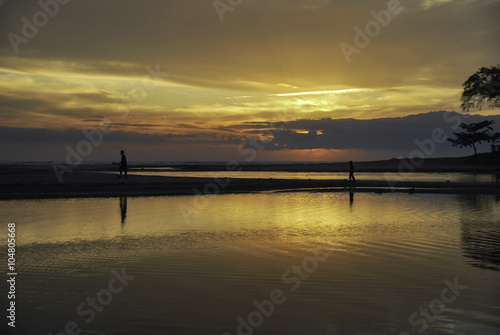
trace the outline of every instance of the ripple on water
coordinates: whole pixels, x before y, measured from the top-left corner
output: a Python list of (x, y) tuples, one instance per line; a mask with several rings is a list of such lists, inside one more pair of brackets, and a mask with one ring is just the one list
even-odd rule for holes
[[(204, 210), (193, 212), (186, 223), (178, 205), (193, 205), (194, 197), (128, 198), (125, 209), (120, 199), (94, 199), (9, 202), (2, 210), (2, 217), (18, 217), (20, 241), (18, 260), (23, 269), (19, 300), (20, 312), (28, 316), (35, 330), (55, 331), (68, 320), (83, 321), (75, 312), (75, 306), (104, 288), (112, 277), (111, 270), (124, 268), (136, 277), (91, 324), (84, 327), (84, 333), (127, 334), (149, 334), (166, 333), (195, 334), (236, 332), (237, 316), (245, 317), (256, 308), (252, 302), (268, 299), (272, 290), (281, 289), (287, 299), (258, 331), (275, 334), (381, 334), (418, 331), (407, 322), (410, 315), (440, 296), (445, 279), (457, 279), (469, 288), (429, 324), (428, 333), (437, 332), (464, 334), (473, 333), (490, 334), (500, 327), (500, 302), (498, 260), (500, 241), (499, 206), (493, 197), (473, 198), (447, 195), (395, 194), (353, 194), (352, 203), (348, 193), (296, 193), (227, 195), (210, 197)], [(314, 251), (319, 246), (328, 251), (328, 258), (314, 263)], [(313, 270), (302, 278), (292, 270), (304, 264)]]

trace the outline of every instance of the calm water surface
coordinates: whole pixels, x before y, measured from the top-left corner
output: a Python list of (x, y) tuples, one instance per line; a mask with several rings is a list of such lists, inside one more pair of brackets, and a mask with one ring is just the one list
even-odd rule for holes
[[(271, 193), (211, 196), (0, 201), (0, 217), (4, 223), (14, 221), (17, 225), (17, 334), (65, 334), (64, 326), (72, 321), (86, 334), (402, 334), (500, 334), (500, 199), (493, 196), (339, 193), (305, 193)], [(126, 273), (125, 286), (116, 280), (112, 270)], [(4, 280), (0, 287), (3, 293), (7, 290)], [(6, 241), (6, 226), (1, 235)], [(88, 303), (95, 299), (95, 308)]]
[[(297, 172), (275, 171), (185, 171), (169, 168), (149, 168), (145, 170), (132, 168), (129, 174), (152, 176), (185, 177), (214, 178), (233, 178), (260, 179), (300, 179), (323, 180), (340, 180), (348, 178), (348, 172)], [(358, 180), (383, 180), (435, 182), (444, 182), (448, 181), (453, 182), (494, 182), (494, 173), (468, 173), (456, 172), (416, 173), (398, 173), (376, 172), (358, 172), (354, 174)]]

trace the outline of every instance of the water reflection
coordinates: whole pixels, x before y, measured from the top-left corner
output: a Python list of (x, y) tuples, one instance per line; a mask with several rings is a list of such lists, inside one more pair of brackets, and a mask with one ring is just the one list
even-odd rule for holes
[[(491, 329), (500, 325), (498, 283), (500, 271), (480, 271), (476, 264), (494, 264), (500, 242), (491, 235), (499, 231), (496, 219), (500, 217), (500, 205), (494, 197), (477, 197), (430, 194), (375, 194), (358, 192), (353, 208), (355, 188), (347, 188), (342, 192), (304, 192), (224, 195), (207, 197), (205, 208), (187, 213), (190, 221), (186, 222), (179, 208), (201, 204), (199, 197), (163, 197), (48, 200), (0, 202), (0, 217), (16, 217), (20, 225), (19, 263), (23, 265), (23, 280), (19, 287), (19, 315), (30, 322), (20, 323), (21, 333), (26, 334), (57, 332), (70, 319), (82, 326), (82, 334), (214, 334), (235, 333), (238, 317), (245, 317), (255, 308), (253, 302), (268, 299), (270, 290), (281, 289), (287, 297), (286, 303), (275, 307), (276, 314), (266, 319), (258, 332), (265, 334), (382, 334), (417, 333), (407, 319), (422, 303), (437, 298), (443, 287), (443, 280), (457, 278), (471, 288), (429, 325), (428, 335), (452, 327), (455, 334), (469, 334), (464, 329), (474, 329), (476, 334), (495, 334)], [(95, 297), (110, 280), (111, 269), (122, 269), (137, 277), (88, 326), (74, 309), (89, 296)], [(282, 273), (307, 266), (319, 241), (332, 248), (329, 258), (316, 264), (295, 292), (283, 280)]]
[[(148, 176), (182, 177), (217, 178), (238, 178), (291, 179), (332, 180), (343, 180), (346, 176), (346, 172), (296, 172), (274, 171), (183, 171), (161, 168), (147, 168), (149, 169), (136, 170), (137, 174)], [(494, 181), (494, 176), (490, 173), (460, 173), (454, 172), (450, 173), (438, 172), (433, 173), (425, 172), (414, 172), (404, 174), (404, 179), (412, 181), (428, 181), (443, 182), (447, 181), (454, 182), (472, 182), (470, 183), (484, 182), (489, 183)], [(383, 172), (357, 172), (356, 176), (363, 180), (398, 180), (402, 177), (398, 174)]]
[(461, 236), (461, 244), (466, 264), (484, 269), (500, 271), (500, 221), (493, 219), (500, 217), (498, 198), (489, 197), (478, 195), (459, 195), (458, 200), (462, 212), (461, 219), (461, 225), (462, 229)]
[(121, 222), (121, 227), (124, 228), (127, 214), (127, 197), (119, 197), (120, 203)]

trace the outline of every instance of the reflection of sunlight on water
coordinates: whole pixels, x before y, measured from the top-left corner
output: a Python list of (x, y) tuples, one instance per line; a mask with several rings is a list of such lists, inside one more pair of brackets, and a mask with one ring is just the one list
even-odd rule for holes
[[(229, 178), (264, 179), (300, 179), (323, 180), (342, 180), (348, 178), (348, 171), (344, 172), (295, 172), (271, 171), (180, 171), (170, 168), (148, 168), (147, 170), (133, 169), (130, 172), (137, 175), (152, 176), (179, 177), (214, 178)], [(419, 173), (417, 172), (409, 173), (363, 172), (356, 172), (355, 175), (358, 180), (383, 180), (428, 181), (444, 182), (448, 181), (453, 182), (494, 182), (493, 174), (481, 173), (466, 173), (458, 172), (454, 173), (444, 172), (429, 173), (431, 172)]]
[[(189, 222), (185, 222), (178, 205), (193, 206), (193, 196), (128, 198), (127, 200), (117, 198), (91, 199), (18, 200), (6, 202), (4, 212), (8, 211), (11, 217), (17, 217), (22, 221), (23, 238), (18, 241), (20, 245), (55, 243), (63, 243), (73, 241), (107, 240), (123, 236), (134, 238), (149, 236), (174, 235), (195, 231), (269, 231), (270, 237), (276, 234), (306, 237), (331, 234), (351, 236), (355, 234), (374, 234), (380, 231), (390, 230), (401, 231), (411, 228), (416, 224), (440, 224), (445, 217), (455, 221), (459, 212), (455, 211), (450, 197), (434, 195), (394, 195), (353, 194), (351, 206), (348, 193), (313, 193), (291, 192), (293, 193), (224, 195), (203, 197), (207, 207), (191, 214)], [(425, 207), (425, 216), (420, 214)]]
[[(338, 333), (383, 334), (416, 331), (408, 322), (408, 317), (422, 305), (439, 297), (445, 279), (457, 277), (470, 288), (441, 314), (428, 330), (459, 329), (456, 333), (462, 334), (460, 326), (486, 333), (497, 323), (500, 297), (495, 289), (500, 273), (480, 264), (493, 264), (500, 243), (490, 232), (499, 231), (500, 204), (494, 197), (417, 194), (387, 194), (349, 193), (320, 193), (295, 192), (291, 193), (240, 194), (209, 196), (207, 207), (191, 216), (190, 224), (186, 224), (178, 208), (178, 204), (192, 204), (193, 196), (159, 197), (87, 199), (2, 201), (2, 217), (15, 218), (19, 228), (19, 262), (23, 269), (19, 301), (23, 313), (29, 316), (33, 329), (53, 331), (69, 320), (83, 321), (75, 313), (75, 306), (100, 290), (109, 281), (110, 271), (124, 267), (137, 278), (84, 330), (120, 334), (149, 334), (162, 333), (197, 334), (234, 332), (237, 317), (249, 315), (254, 300), (268, 299), (270, 290), (281, 289), (288, 296), (285, 304), (276, 307), (276, 315), (268, 319), (259, 331), (272, 334), (325, 334), (330, 330)], [(331, 253), (293, 292), (282, 278), (284, 272), (313, 254), (315, 247), (321, 244)]]

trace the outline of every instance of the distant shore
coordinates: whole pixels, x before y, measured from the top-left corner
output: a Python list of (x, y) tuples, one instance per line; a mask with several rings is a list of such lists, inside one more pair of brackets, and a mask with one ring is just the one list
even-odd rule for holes
[[(67, 170), (62, 176), (61, 183), (51, 165), (30, 166), (22, 165), (0, 165), (0, 199), (25, 199), (93, 197), (144, 196), (180, 195), (237, 193), (254, 192), (293, 191), (340, 192), (344, 191), (385, 193), (392, 192), (421, 193), (443, 193), (500, 194), (500, 186), (492, 183), (426, 182), (404, 180), (404, 173), (396, 184), (392, 184), (385, 180), (359, 180), (355, 183), (349, 183), (344, 180), (266, 179), (248, 179), (238, 178), (224, 179), (181, 177), (148, 176), (131, 173), (128, 179), (119, 179), (116, 165), (105, 164), (101, 165), (82, 165)], [(466, 164), (467, 158), (437, 158), (427, 160), (418, 166), (414, 166), (396, 159), (370, 162), (355, 162), (356, 172), (387, 172), (391, 173), (408, 172), (450, 172), (493, 173), (495, 167)], [(348, 163), (298, 163), (270, 164), (241, 164), (237, 167), (247, 171), (326, 172), (346, 172), (347, 179)], [(183, 171), (225, 171), (229, 168), (224, 164), (187, 164), (170, 166)], [(147, 171), (150, 166), (132, 166), (133, 169), (142, 168)]]

